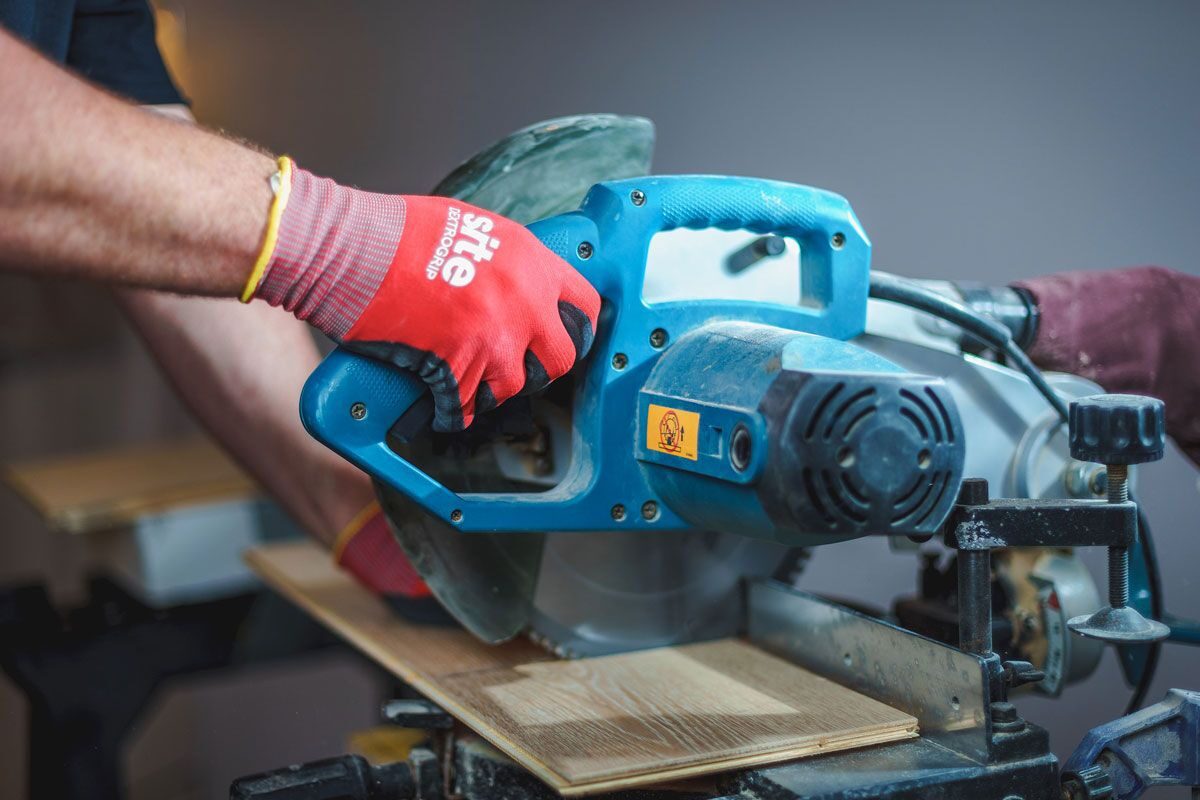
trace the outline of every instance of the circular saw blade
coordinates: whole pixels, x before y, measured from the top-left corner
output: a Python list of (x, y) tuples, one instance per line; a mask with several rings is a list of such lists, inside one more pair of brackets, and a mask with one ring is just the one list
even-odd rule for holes
[[(788, 551), (772, 543), (714, 532), (505, 534), (465, 534), (431, 517), (400, 493), (377, 483), (382, 505), (401, 545), (436, 597), (460, 623), (483, 641), (502, 642), (528, 629), (532, 638), (562, 656), (598, 655), (734, 634), (740, 623), (740, 581), (743, 576), (770, 574)], [(525, 223), (577, 208), (588, 188), (599, 182), (648, 174), (653, 147), (654, 125), (642, 118), (597, 114), (554, 119), (520, 130), (470, 159), (439, 184), (434, 193), (462, 199)], [(405, 456), (456, 492), (539, 491), (553, 485), (556, 475), (540, 475), (498, 436), (496, 442), (476, 442), (468, 456), (453, 448), (438, 450), (426, 444), (402, 448)], [(557, 475), (565, 470), (571, 433), (569, 415), (550, 400), (538, 397), (530, 406), (535, 425), (553, 440)], [(505, 414), (505, 405), (492, 414)]]
[(649, 172), (654, 144), (654, 125), (646, 118), (608, 114), (589, 114), (558, 118), (538, 123), (513, 133), (464, 162), (434, 188), (433, 194), (457, 198), (488, 209), (525, 224), (577, 209), (587, 191), (596, 183), (644, 175)]
[(510, 639), (527, 628), (532, 614), (532, 599), (536, 586), (544, 536), (540, 534), (495, 534), (465, 535), (426, 513), (405, 496), (382, 484), (377, 484), (380, 501), (398, 541), (417, 571), (446, 610), (462, 625), (483, 641), (497, 643)]
[(561, 657), (592, 656), (735, 635), (741, 626), (740, 580), (745, 576), (770, 575), (788, 550), (770, 542), (708, 531), (676, 532), (653, 533), (615, 532), (548, 535), (545, 539), (529, 625), (535, 637)]

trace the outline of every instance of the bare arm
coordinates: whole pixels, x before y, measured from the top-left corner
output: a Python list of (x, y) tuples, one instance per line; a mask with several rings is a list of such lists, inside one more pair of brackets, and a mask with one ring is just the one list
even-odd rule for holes
[[(363, 473), (307, 435), (294, 412), (304, 380), (320, 359), (307, 325), (266, 305), (256, 304), (246, 308), (232, 299), (198, 298), (140, 289), (119, 289), (115, 297), (180, 396), (203, 425), (308, 532), (328, 544), (374, 497), (369, 480)], [(144, 107), (185, 123), (195, 123), (189, 109), (184, 105)]]
[(232, 296), (241, 291), (262, 244), (272, 193), (268, 180), (277, 168), (269, 156), (199, 128), (142, 111), (79, 80), (0, 29), (0, 206), (0, 268), (193, 293)]
[(306, 434), (296, 412), (301, 385), (320, 359), (306, 324), (264, 304), (245, 306), (232, 299), (190, 298), (150, 291), (125, 289), (118, 292), (118, 300), (185, 402), (216, 439), (231, 452), (307, 531), (330, 545), (336, 535), (374, 496), (369, 480), (362, 472)]

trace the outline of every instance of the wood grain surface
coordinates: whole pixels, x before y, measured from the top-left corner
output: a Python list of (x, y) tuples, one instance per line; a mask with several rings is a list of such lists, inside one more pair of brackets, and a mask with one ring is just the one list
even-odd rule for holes
[(916, 736), (915, 718), (824, 679), (742, 641), (732, 639), (597, 658), (561, 662), (523, 639), (495, 647), (483, 644), (462, 630), (426, 627), (405, 622), (332, 566), (325, 551), (310, 543), (288, 543), (250, 550), (246, 559), (267, 582), (566, 796), (642, 786)]
[(4, 467), (5, 480), (55, 528), (71, 533), (87, 533), (127, 526), (142, 515), (159, 512), (178, 506), (250, 496), (258, 490), (250, 478), (208, 439), (189, 439), (91, 454), (11, 464)]

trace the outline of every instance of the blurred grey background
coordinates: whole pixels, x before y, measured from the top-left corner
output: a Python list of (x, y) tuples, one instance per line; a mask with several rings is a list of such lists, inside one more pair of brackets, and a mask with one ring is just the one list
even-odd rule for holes
[[(512, 130), (554, 115), (598, 111), (644, 115), (658, 124), (657, 171), (755, 174), (828, 188), (849, 197), (874, 244), (876, 266), (907, 275), (1000, 282), (1053, 271), (1154, 263), (1200, 274), (1194, 234), (1200, 203), (1200, 7), (1193, 3), (709, 2), (333, 2), (266, 0), (160, 0), (160, 33), (173, 68), (201, 122), (293, 156), (309, 169), (371, 190), (425, 192), (459, 161)], [(192, 426), (101, 291), (5, 277), (0, 291), (0, 458), (67, 453), (184, 433)], [(131, 751), (135, 797), (221, 797), (234, 775), (342, 751), (348, 731), (373, 722), (378, 683), (358, 662), (336, 658), (254, 671), (229, 685), (194, 680), (171, 688)], [(1168, 609), (1200, 616), (1196, 523), (1200, 502), (1196, 473), (1175, 454), (1143, 471), (1141, 485), (1165, 573)], [(882, 602), (915, 586), (916, 560), (891, 554), (881, 541), (864, 541), (822, 549), (805, 574), (811, 588)], [(6, 495), (1, 498), (0, 581), (49, 577), (62, 598), (78, 591), (80, 563), (72, 543), (45, 533), (31, 514)], [(1128, 695), (1111, 653), (1099, 673), (1058, 700), (1021, 699), (1021, 709), (1051, 730), (1056, 751), (1065, 757), (1087, 728), (1121, 713)], [(0, 689), (0, 796), (17, 795), (23, 782), (22, 706), (12, 687)], [(1168, 646), (1150, 699), (1172, 686), (1200, 687), (1200, 651)]]

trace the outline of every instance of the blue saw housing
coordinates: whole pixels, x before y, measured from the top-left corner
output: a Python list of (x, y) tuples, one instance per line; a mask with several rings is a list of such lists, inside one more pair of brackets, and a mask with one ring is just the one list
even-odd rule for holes
[[(300, 414), (309, 433), (374, 477), (464, 532), (721, 529), (789, 543), (810, 544), (872, 533), (932, 533), (949, 510), (961, 479), (964, 446), (957, 414), (939, 380), (912, 375), (847, 341), (864, 332), (871, 245), (845, 199), (827, 191), (772, 180), (718, 176), (660, 176), (604, 183), (592, 187), (579, 210), (534, 223), (529, 230), (588, 279), (604, 299), (596, 340), (575, 381), (572, 461), (562, 482), (547, 491), (457, 495), (387, 446), (388, 431), (428, 392), (412, 372), (338, 348), (312, 373), (302, 392)], [(642, 296), (648, 247), (654, 234), (678, 228), (740, 230), (793, 238), (800, 244), (802, 304), (703, 299), (647, 304)], [(812, 429), (802, 417), (823, 414), (830, 420)]]

